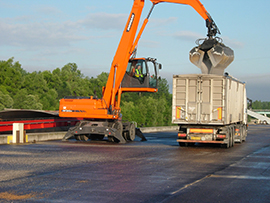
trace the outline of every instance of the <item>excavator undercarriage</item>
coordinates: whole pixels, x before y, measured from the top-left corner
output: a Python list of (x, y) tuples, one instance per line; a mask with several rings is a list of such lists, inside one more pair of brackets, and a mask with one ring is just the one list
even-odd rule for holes
[(77, 140), (80, 141), (88, 141), (88, 139), (93, 140), (103, 140), (105, 136), (106, 137), (108, 138), (108, 141), (118, 143), (125, 143), (128, 141), (134, 141), (136, 135), (141, 138), (141, 141), (146, 141), (146, 139), (142, 133), (139, 128), (136, 127), (134, 122), (123, 121), (115, 120), (111, 120), (103, 121), (105, 120), (95, 121), (85, 120), (80, 122), (74, 127), (70, 128), (62, 140), (65, 141), (73, 137)]

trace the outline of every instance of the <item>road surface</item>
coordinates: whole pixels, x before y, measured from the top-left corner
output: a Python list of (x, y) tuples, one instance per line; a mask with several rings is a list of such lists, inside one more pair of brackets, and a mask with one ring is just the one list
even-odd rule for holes
[(249, 128), (247, 140), (241, 144), (237, 144), (232, 148), (228, 149), (213, 145), (200, 144), (193, 147), (180, 147), (176, 141), (177, 137), (177, 132), (146, 133), (147, 142), (142, 142), (138, 140), (125, 144), (116, 144), (105, 141), (100, 142), (92, 141), (86, 143), (73, 140), (66, 142), (56, 141), (32, 143), (16, 145), (0, 145), (0, 202), (75, 202), (79, 203), (88, 202), (102, 203), (121, 202), (135, 203), (139, 202), (148, 203), (158, 202), (162, 203), (199, 202), (270, 202), (270, 126), (258, 126), (254, 125)]

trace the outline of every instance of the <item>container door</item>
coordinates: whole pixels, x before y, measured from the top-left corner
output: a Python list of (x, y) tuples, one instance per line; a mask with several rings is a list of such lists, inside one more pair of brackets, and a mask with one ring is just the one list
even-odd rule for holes
[(224, 90), (225, 92), (224, 85), (224, 81), (223, 77), (207, 77), (207, 76), (201, 78), (201, 82), (200, 101), (199, 103), (200, 107), (200, 122), (203, 123), (219, 123), (223, 122), (224, 116), (223, 117), (224, 107)]
[(198, 88), (197, 84), (198, 84), (197, 78), (196, 76), (192, 77), (187, 77), (181, 76), (183, 77), (178, 77), (174, 78), (173, 91), (174, 98), (173, 99), (173, 113), (172, 111), (173, 119), (173, 123), (197, 123), (198, 108)]
[(209, 123), (211, 119), (212, 104), (211, 103), (211, 82), (212, 82), (210, 78), (200, 78), (200, 96), (199, 105), (200, 113), (199, 122), (204, 123)]
[(198, 105), (200, 89), (200, 82), (197, 77), (193, 78), (190, 78), (188, 81), (187, 99), (187, 117), (189, 122), (196, 123), (199, 121), (199, 114), (200, 110)]

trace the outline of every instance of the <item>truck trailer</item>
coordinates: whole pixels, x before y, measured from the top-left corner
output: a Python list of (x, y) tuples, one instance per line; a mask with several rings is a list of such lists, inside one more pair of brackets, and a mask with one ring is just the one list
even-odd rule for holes
[(176, 75), (173, 76), (173, 88), (172, 111), (172, 123), (179, 125), (178, 137), (177, 141), (180, 146), (188, 146), (193, 145), (196, 143), (215, 143), (228, 148), (233, 147), (235, 141), (241, 143), (246, 140), (247, 134), (247, 103), (245, 82), (244, 83), (226, 73), (224, 75), (204, 74), (198, 74)]

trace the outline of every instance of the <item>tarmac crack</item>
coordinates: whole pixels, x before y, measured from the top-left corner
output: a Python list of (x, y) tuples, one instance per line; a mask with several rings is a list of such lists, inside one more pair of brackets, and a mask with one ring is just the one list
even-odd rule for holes
[(189, 184), (187, 184), (181, 188), (175, 191), (170, 193), (170, 195), (173, 195), (185, 189), (198, 183), (206, 179), (207, 178), (211, 177), (211, 175), (208, 175), (204, 177)]

